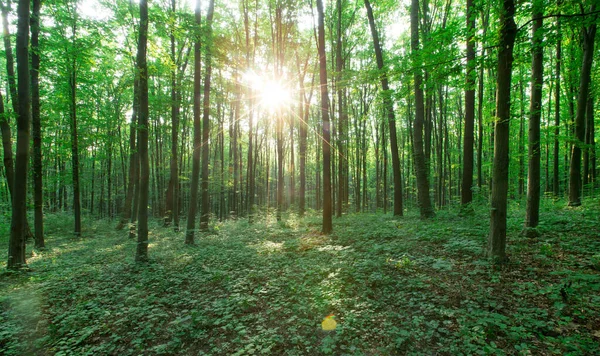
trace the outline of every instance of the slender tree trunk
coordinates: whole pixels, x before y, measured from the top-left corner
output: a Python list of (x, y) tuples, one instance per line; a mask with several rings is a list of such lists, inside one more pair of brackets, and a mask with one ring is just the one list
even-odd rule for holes
[(30, 0), (19, 0), (17, 11), (18, 16), (16, 48), (18, 79), (18, 95), (20, 99), (17, 114), (17, 145), (15, 175), (13, 190), (11, 228), (9, 243), (7, 269), (18, 269), (26, 266), (25, 251), (25, 246), (27, 234), (26, 227), (27, 221), (26, 217), (27, 211), (26, 201), (27, 197), (27, 185), (29, 158), (30, 130), (31, 113), (30, 108), (29, 36), (30, 20)]
[(555, 69), (555, 80), (556, 86), (554, 100), (555, 100), (554, 125), (554, 136), (553, 159), (553, 191), (554, 197), (558, 197), (560, 193), (559, 155), (559, 145), (560, 123), (560, 112), (561, 108), (560, 101), (561, 79), (562, 49), (562, 37), (560, 16), (556, 18), (557, 23), (556, 27), (557, 35), (556, 60)]
[(18, 114), (19, 106), (19, 102), (18, 98), (17, 89), (16, 77), (14, 69), (14, 60), (10, 36), (8, 19), (8, 15), (10, 8), (2, 3), (2, 9), (3, 35), (6, 63), (7, 73), (7, 77), (12, 106), (14, 112)]
[[(170, 38), (171, 52), (171, 56), (174, 63), (171, 72), (171, 145), (170, 168), (170, 177), (166, 205), (167, 203), (167, 217), (165, 223), (169, 224), (172, 220), (174, 231), (179, 231), (179, 200), (178, 159), (179, 115), (180, 117), (179, 92), (177, 74), (178, 61), (176, 57), (175, 29), (171, 29)], [(171, 9), (173, 16), (176, 16), (176, 0), (171, 0)]]
[(333, 229), (332, 222), (332, 202), (331, 179), (331, 164), (330, 139), (329, 101), (327, 83), (327, 63), (325, 49), (325, 36), (324, 17), (323, 4), (322, 0), (317, 0), (318, 20), (318, 44), (319, 66), (320, 91), (321, 99), (321, 113), (323, 129), (322, 143), (323, 163), (323, 214), (322, 231), (325, 235), (331, 233)]
[(41, 148), (42, 142), (41, 132), (40, 109), (39, 74), (40, 63), (39, 46), (39, 31), (40, 27), (39, 23), (41, 0), (33, 0), (33, 12), (31, 18), (31, 73), (32, 125), (33, 147), (34, 202), (34, 214), (35, 246), (42, 249), (45, 245), (43, 227), (43, 217), (42, 162), (42, 152)]
[[(73, 55), (69, 74), (70, 114), (71, 147), (72, 159), (73, 198), (73, 203), (74, 219), (75, 223), (74, 228), (74, 235), (77, 237), (81, 236), (81, 213), (79, 167), (79, 155), (77, 121), (77, 60), (76, 55)], [(73, 28), (73, 32), (72, 46), (76, 47), (76, 40), (75, 36), (76, 30), (76, 19), (74, 19)]]
[(208, 45), (206, 49), (206, 69), (204, 81), (203, 113), (202, 122), (202, 174), (201, 189), (202, 193), (201, 198), (201, 206), (200, 229), (204, 231), (208, 231), (209, 215), (209, 163), (208, 165), (209, 153), (210, 123), (210, 92), (211, 84), (212, 62), (211, 64), (213, 42), (212, 41), (212, 22), (214, 11), (214, 0), (210, 0), (207, 16), (207, 35)]
[(200, 0), (196, 0), (195, 16), (196, 30), (194, 42), (194, 78), (193, 123), (193, 155), (192, 172), (190, 192), (190, 203), (188, 209), (185, 244), (194, 245), (196, 211), (198, 205), (197, 201), (200, 166), (201, 134), (200, 118), (201, 76), (201, 46), (199, 29), (201, 20)]
[(121, 230), (130, 219), (132, 215), (132, 204), (134, 196), (134, 187), (138, 185), (138, 154), (136, 144), (136, 136), (138, 121), (139, 99), (139, 73), (136, 72), (134, 82), (133, 104), (132, 115), (130, 125), (129, 148), (129, 165), (127, 191), (121, 219), (117, 226), (117, 230)]
[(510, 97), (514, 43), (517, 31), (516, 25), (514, 21), (515, 6), (513, 0), (504, 0), (500, 15), (500, 39), (498, 57), (498, 63), (496, 105), (496, 111), (497, 117), (495, 125), (495, 130), (491, 204), (490, 232), (488, 240), (488, 254), (495, 262), (504, 263), (507, 259), (505, 250), (506, 246), (506, 229), (509, 157), (509, 133), (510, 111)]
[(464, 206), (472, 202), (473, 173), (474, 145), (474, 127), (475, 105), (475, 41), (474, 37), (475, 33), (475, 10), (473, 0), (467, 0), (467, 8), (466, 12), (467, 22), (467, 42), (466, 53), (467, 57), (466, 72), (465, 105), (465, 118), (463, 152), (463, 166), (462, 179), (461, 204)]
[(534, 2), (532, 16), (533, 20), (532, 33), (532, 45), (533, 49), (532, 70), (531, 97), (530, 109), (529, 132), (528, 138), (529, 142), (529, 159), (527, 189), (527, 200), (525, 228), (536, 228), (539, 222), (540, 190), (540, 162), (541, 158), (540, 145), (540, 141), (541, 137), (540, 128), (543, 81), (543, 22), (542, 18), (543, 14), (543, 9), (541, 0)]
[(5, 168), (5, 172), (9, 194), (12, 202), (14, 182), (14, 166), (12, 146), (12, 139), (10, 125), (8, 121), (8, 114), (5, 110), (4, 105), (4, 100), (0, 92), (0, 130), (2, 135), (3, 155), (3, 163)]
[(138, 262), (144, 262), (148, 261), (148, 209), (149, 179), (150, 171), (148, 153), (149, 108), (148, 99), (148, 73), (146, 56), (147, 48), (148, 22), (148, 5), (147, 0), (140, 0), (140, 14), (139, 37), (137, 57), (137, 70), (139, 74), (140, 98), (138, 136), (139, 144), (138, 150), (140, 165), (139, 203), (138, 220), (138, 229), (137, 246), (135, 260)]
[[(419, 67), (420, 60), (414, 57), (415, 69), (414, 79), (415, 99), (415, 119), (413, 124), (414, 138), (413, 144), (415, 167), (417, 181), (418, 195), (418, 199), (420, 207), (420, 214), (422, 218), (430, 218), (435, 216), (431, 203), (429, 192), (429, 183), (428, 172), (423, 149), (424, 101), (422, 83), (422, 76)], [(419, 0), (412, 0), (411, 11), (411, 51), (415, 57), (419, 55)]]
[[(367, 14), (371, 31), (376, 57), (377, 65), (382, 74), (380, 78), (382, 87), (384, 102), (384, 109), (386, 113), (386, 118), (388, 122), (391, 148), (394, 189), (394, 216), (403, 216), (402, 186), (401, 169), (397, 141), (395, 111), (394, 113), (393, 103), (388, 81), (387, 72), (384, 66), (383, 54), (373, 15), (372, 8), (369, 0), (365, 0), (364, 2), (367, 10)], [(387, 199), (383, 204), (387, 208)]]
[(586, 114), (586, 118), (587, 122), (586, 127), (586, 133), (588, 149), (589, 167), (588, 173), (589, 175), (589, 183), (595, 183), (596, 177), (596, 159), (595, 136), (594, 113), (594, 98), (592, 94), (590, 94), (588, 100)]
[[(591, 72), (593, 59), (596, 30), (596, 23), (592, 22), (590, 26), (583, 29), (583, 58), (577, 103), (577, 108), (575, 120), (575, 135), (576, 141), (573, 145), (571, 153), (571, 163), (569, 173), (569, 206), (581, 206), (581, 160), (582, 146), (585, 142), (585, 117), (591, 79)], [(594, 12), (596, 8), (595, 4), (590, 7), (590, 13)]]

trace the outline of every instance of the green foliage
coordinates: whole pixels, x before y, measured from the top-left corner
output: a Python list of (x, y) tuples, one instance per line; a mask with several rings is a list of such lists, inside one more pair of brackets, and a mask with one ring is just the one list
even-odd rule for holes
[[(29, 353), (151, 355), (170, 354), (362, 355), (383, 354), (591, 354), (600, 347), (596, 334), (600, 311), (600, 278), (594, 266), (598, 267), (597, 240), (598, 212), (563, 208), (563, 204), (543, 203), (541, 237), (534, 240), (520, 236), (522, 209), (514, 206), (509, 213), (508, 235), (511, 263), (501, 269), (490, 265), (485, 255), (487, 209), (476, 205), (470, 217), (457, 218), (458, 211), (442, 211), (434, 221), (421, 221), (416, 215), (399, 218), (382, 215), (349, 215), (337, 220), (334, 234), (325, 237), (318, 232), (319, 216), (310, 215), (303, 219), (290, 215), (280, 224), (271, 217), (249, 224), (244, 220), (219, 223), (210, 234), (199, 237), (197, 246), (183, 246), (183, 236), (151, 224), (151, 263), (140, 267), (133, 262), (135, 242), (127, 238), (127, 231), (115, 232), (112, 221), (86, 221), (84, 235), (93, 238), (73, 240), (70, 236), (70, 221), (62, 215), (47, 215), (48, 251), (32, 251), (29, 260), (32, 272), (18, 274), (3, 272), (0, 285), (0, 352), (11, 356)], [(326, 335), (319, 326), (324, 317), (333, 313), (338, 323), (336, 331)]]

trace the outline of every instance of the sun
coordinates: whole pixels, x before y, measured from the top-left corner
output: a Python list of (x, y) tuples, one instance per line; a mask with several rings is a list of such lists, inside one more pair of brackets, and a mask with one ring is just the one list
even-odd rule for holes
[(259, 100), (259, 104), (265, 109), (269, 110), (270, 112), (274, 112), (290, 104), (291, 100), (291, 97), (289, 89), (279, 81), (271, 79), (265, 76), (260, 76), (253, 72), (249, 72), (244, 75), (244, 79), (249, 87), (255, 91)]

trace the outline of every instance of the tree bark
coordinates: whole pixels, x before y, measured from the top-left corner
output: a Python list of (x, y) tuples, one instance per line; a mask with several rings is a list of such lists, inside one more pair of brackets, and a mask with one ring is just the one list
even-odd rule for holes
[(428, 172), (423, 149), (424, 102), (422, 83), (422, 76), (420, 68), (420, 60), (416, 57), (420, 55), (419, 42), (419, 0), (412, 0), (411, 11), (411, 51), (413, 55), (414, 71), (415, 111), (415, 119), (413, 123), (414, 138), (413, 139), (414, 161), (417, 181), (418, 197), (421, 218), (430, 218), (435, 216), (431, 203), (429, 192), (429, 181)]
[(556, 19), (557, 23), (556, 27), (557, 37), (556, 55), (555, 76), (555, 81), (556, 87), (554, 95), (555, 104), (554, 121), (554, 136), (553, 159), (553, 193), (554, 197), (558, 197), (560, 193), (559, 154), (560, 115), (560, 111), (561, 107), (560, 102), (561, 78), (562, 50), (562, 37), (560, 16)]
[(134, 187), (139, 185), (139, 179), (138, 168), (139, 164), (138, 159), (138, 155), (136, 141), (136, 135), (138, 123), (139, 97), (139, 74), (136, 70), (134, 82), (132, 115), (130, 124), (129, 147), (129, 165), (127, 191), (121, 219), (117, 226), (117, 230), (121, 230), (124, 226), (132, 217), (132, 208), (134, 196)]
[[(171, 28), (170, 41), (172, 62), (171, 79), (171, 145), (170, 168), (170, 177), (166, 205), (167, 203), (167, 215), (165, 223), (167, 226), (172, 220), (174, 231), (179, 232), (179, 201), (178, 158), (179, 117), (180, 115), (179, 92), (177, 75), (179, 64), (176, 55), (175, 30)], [(176, 0), (171, 0), (171, 10), (174, 17), (176, 16)]]
[(496, 104), (496, 114), (493, 167), (492, 184), (490, 230), (488, 241), (488, 254), (496, 263), (503, 263), (507, 261), (505, 249), (506, 245), (506, 230), (509, 154), (510, 93), (511, 86), (514, 43), (517, 31), (514, 19), (515, 8), (514, 0), (504, 0), (500, 15), (500, 39), (498, 57), (498, 62)]
[(527, 199), (525, 228), (535, 228), (539, 223), (540, 189), (540, 162), (541, 158), (540, 145), (541, 134), (540, 133), (540, 127), (543, 81), (543, 19), (542, 21), (543, 11), (542, 2), (538, 0), (533, 5), (532, 48), (533, 46), (531, 96), (529, 128), (528, 134), (529, 146), (529, 157), (527, 187)]
[(209, 148), (210, 126), (210, 96), (211, 80), (212, 66), (211, 62), (213, 41), (212, 43), (212, 22), (214, 11), (214, 0), (210, 0), (207, 16), (207, 35), (208, 45), (206, 49), (206, 69), (204, 81), (203, 113), (202, 122), (202, 157), (201, 206), (200, 229), (204, 231), (208, 231), (209, 215), (209, 167)]
[(140, 12), (139, 35), (137, 58), (137, 70), (139, 74), (140, 98), (139, 116), (138, 137), (138, 150), (140, 165), (140, 172), (138, 218), (138, 227), (137, 246), (135, 260), (138, 262), (148, 262), (148, 220), (149, 170), (148, 146), (149, 114), (148, 91), (148, 72), (146, 55), (147, 49), (148, 23), (148, 4), (147, 0), (140, 0)]
[(193, 148), (192, 171), (190, 194), (190, 201), (188, 209), (185, 244), (194, 245), (195, 226), (195, 222), (197, 207), (197, 201), (200, 165), (201, 135), (200, 117), (201, 77), (201, 46), (199, 29), (201, 20), (200, 0), (196, 0), (195, 14), (196, 30), (194, 42), (194, 77), (193, 122)]
[(475, 105), (475, 44), (474, 40), (475, 22), (475, 10), (473, 0), (467, 0), (466, 6), (467, 6), (466, 14), (467, 20), (467, 36), (466, 53), (467, 57), (466, 70), (465, 109), (465, 125), (464, 129), (462, 186), (461, 195), (461, 203), (464, 207), (472, 201), (472, 195), (474, 159), (474, 127)]
[(11, 201), (12, 201), (14, 182), (14, 164), (12, 146), (12, 140), (10, 124), (9, 125), (8, 118), (9, 114), (5, 111), (4, 104), (4, 100), (0, 92), (0, 130), (2, 135), (3, 157), (3, 163), (5, 168), (5, 172), (8, 188), (9, 193)]
[[(369, 0), (364, 0), (373, 41), (378, 69), (382, 72), (380, 79), (382, 87), (382, 92), (384, 104), (384, 108), (389, 128), (390, 145), (392, 157), (392, 162), (394, 189), (394, 208), (393, 212), (395, 216), (403, 216), (403, 211), (401, 170), (397, 139), (395, 113), (394, 111), (392, 97), (388, 81), (387, 70), (384, 66), (383, 54), (378, 32), (376, 28), (372, 8)], [(387, 207), (387, 201), (384, 201), (384, 206)]]
[(18, 95), (20, 99), (17, 114), (17, 145), (15, 175), (13, 190), (11, 228), (9, 243), (7, 269), (19, 269), (26, 266), (25, 252), (27, 213), (27, 185), (29, 158), (30, 130), (31, 113), (30, 106), (30, 87), (29, 54), (30, 0), (19, 0), (17, 11), (18, 16), (16, 48), (18, 79)]
[[(597, 26), (595, 22), (596, 16), (594, 16), (593, 21), (589, 26), (582, 29), (583, 33), (583, 59), (582, 63), (575, 121), (575, 140), (571, 152), (571, 163), (569, 173), (569, 206), (581, 206), (581, 160), (582, 146), (585, 142), (585, 125), (586, 107), (588, 99), (594, 50), (594, 45)], [(596, 6), (592, 5), (589, 12), (595, 12)]]
[[(78, 132), (77, 117), (77, 55), (74, 53), (70, 59), (69, 78), (69, 105), (71, 140), (72, 166), (73, 192), (74, 231), (74, 235), (77, 237), (81, 236), (81, 202), (80, 197), (79, 162)], [(74, 15), (72, 26), (72, 33), (71, 46), (76, 49), (77, 17)], [(75, 3), (74, 14), (78, 10)]]
[(323, 169), (323, 211), (322, 232), (329, 235), (333, 230), (332, 219), (331, 162), (330, 139), (329, 101), (327, 83), (327, 63), (325, 49), (325, 33), (323, 4), (322, 0), (317, 0), (318, 20), (318, 44), (319, 66), (320, 93), (321, 97), (322, 137)]
[(33, 147), (34, 204), (34, 223), (35, 245), (38, 249), (45, 247), (43, 227), (43, 210), (42, 151), (41, 147), (42, 143), (40, 113), (39, 68), (40, 70), (39, 37), (40, 24), (39, 24), (41, 0), (33, 0), (33, 12), (31, 18), (31, 73), (32, 125)]

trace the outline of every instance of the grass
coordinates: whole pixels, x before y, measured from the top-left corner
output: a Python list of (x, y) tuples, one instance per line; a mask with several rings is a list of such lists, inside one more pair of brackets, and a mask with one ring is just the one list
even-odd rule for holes
[[(302, 219), (290, 214), (279, 224), (270, 217), (250, 225), (244, 220), (215, 223), (210, 234), (197, 236), (197, 246), (184, 246), (184, 235), (159, 226), (158, 220), (151, 227), (150, 264), (138, 265), (133, 262), (135, 242), (127, 238), (127, 231), (114, 231), (115, 221), (86, 220), (83, 239), (72, 238), (70, 218), (64, 215), (46, 216), (47, 251), (29, 251), (30, 272), (11, 273), (0, 267), (0, 354), (114, 355), (165, 354), (230, 355), (308, 355), (527, 354), (588, 355), (600, 351), (600, 227), (598, 201), (590, 202), (587, 208), (565, 208), (563, 202), (543, 202), (541, 236), (531, 240), (520, 235), (524, 208), (513, 202), (509, 212), (508, 249), (510, 264), (499, 268), (489, 264), (485, 256), (488, 216), (486, 207), (476, 207), (473, 216), (459, 218), (456, 210), (440, 211), (435, 219), (425, 222), (414, 216), (395, 218), (389, 215), (350, 215), (334, 220), (334, 233), (328, 237), (319, 234), (320, 218), (314, 214)], [(337, 330), (327, 334), (319, 328), (324, 317), (332, 313), (336, 316)], [(0, 239), (0, 249), (6, 250), (7, 238)]]

